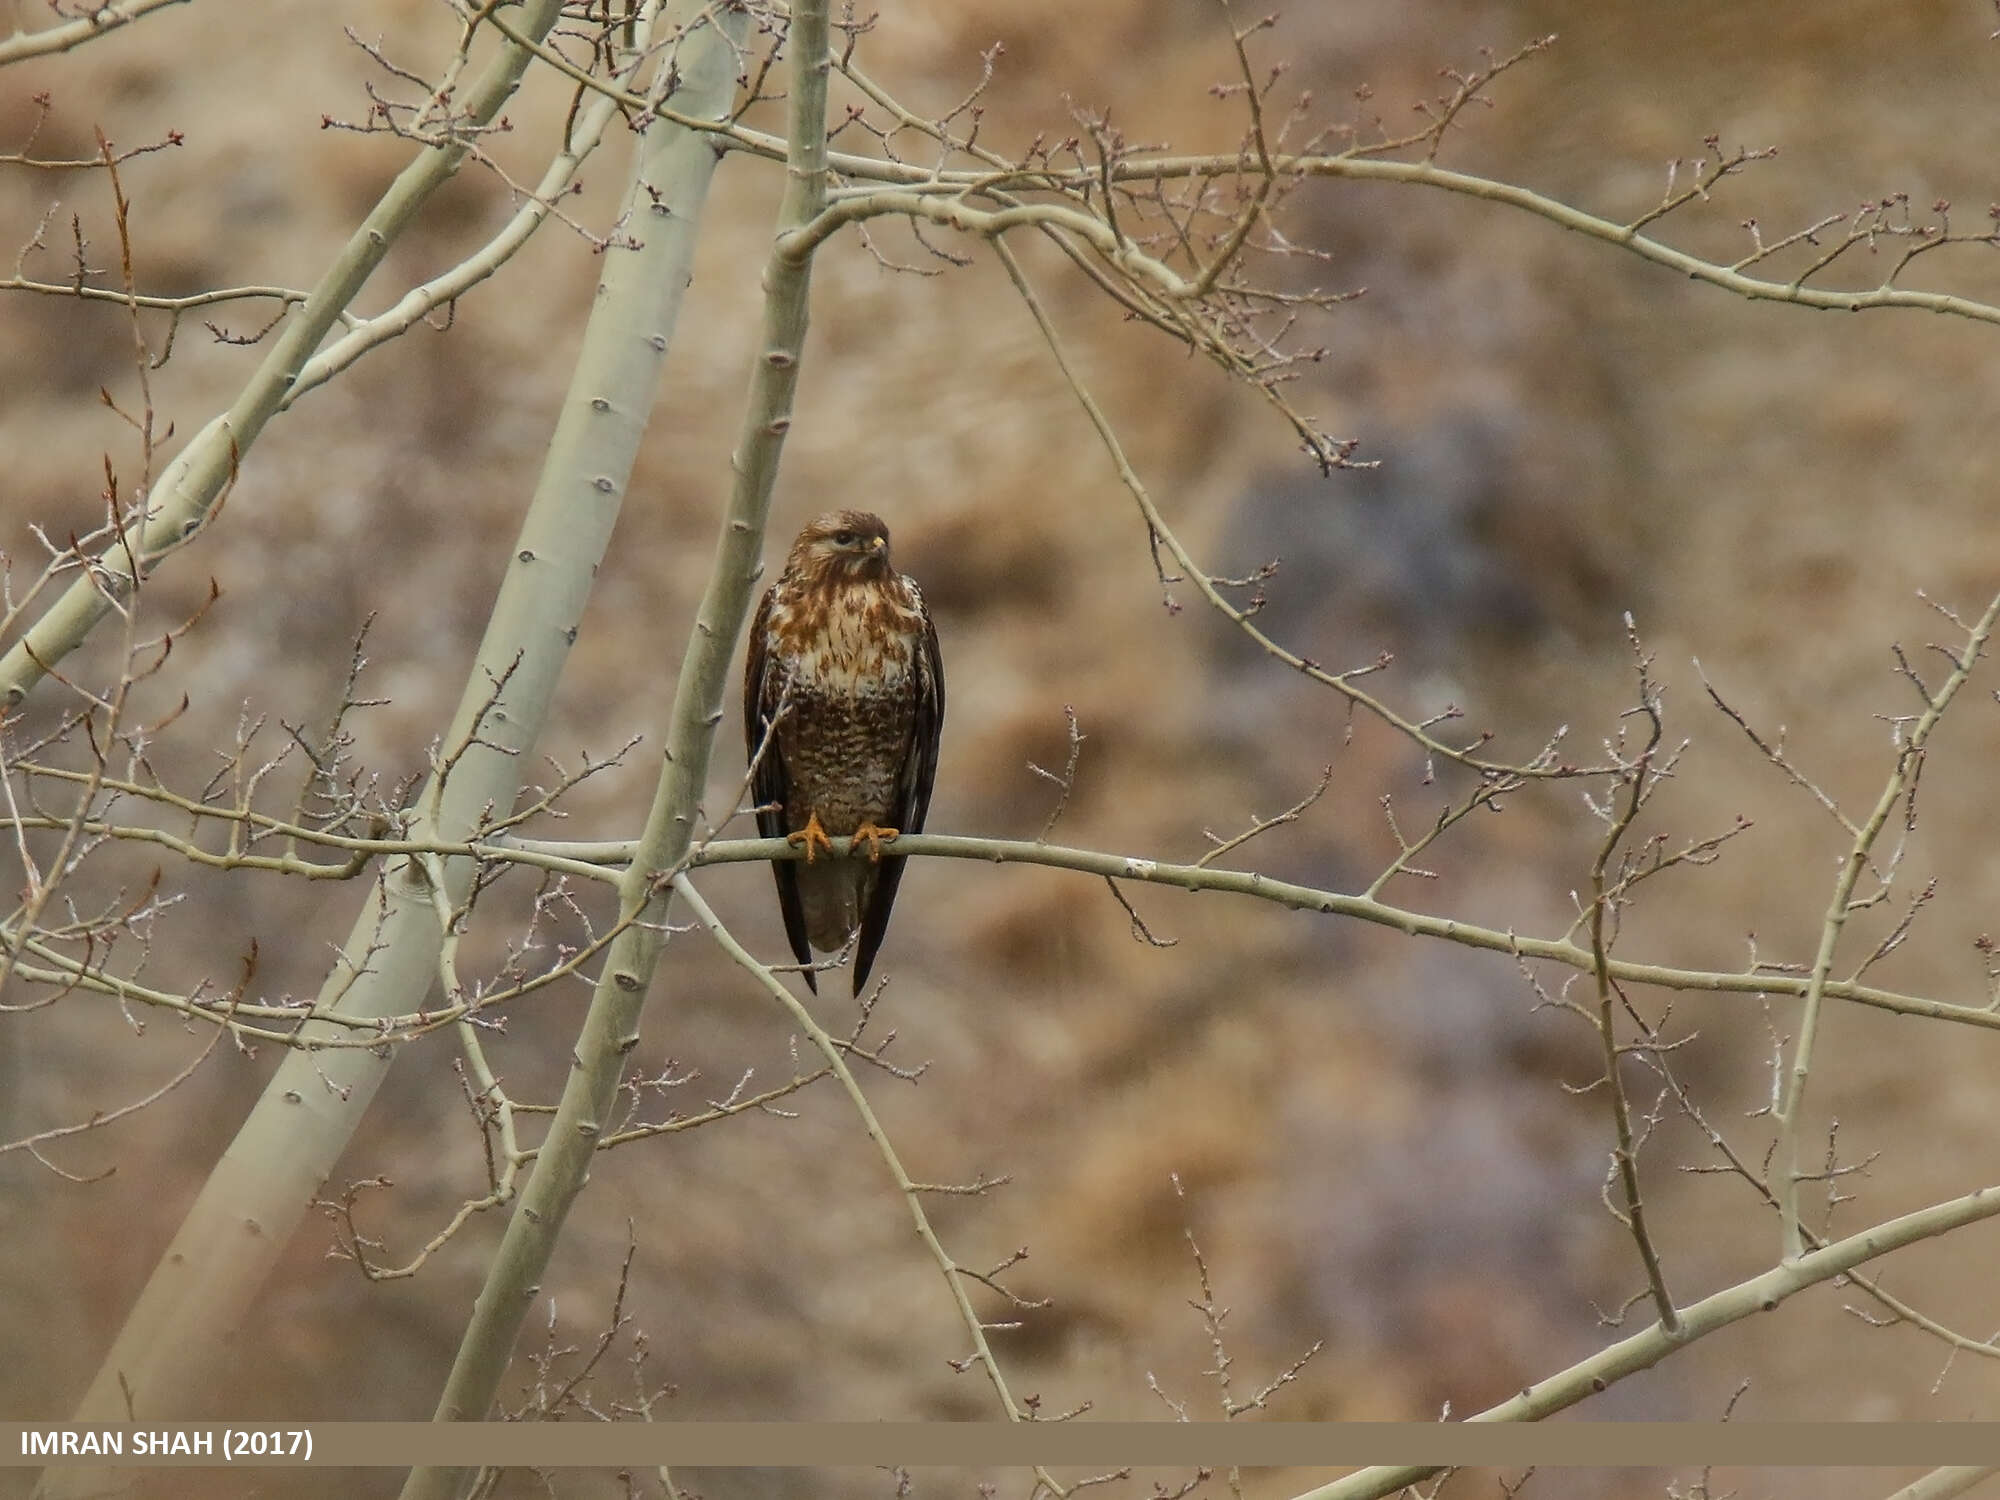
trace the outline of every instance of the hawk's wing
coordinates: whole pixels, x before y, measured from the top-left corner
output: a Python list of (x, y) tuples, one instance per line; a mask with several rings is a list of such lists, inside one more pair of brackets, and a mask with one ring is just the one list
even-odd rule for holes
[[(894, 804), (889, 810), (888, 824), (904, 833), (922, 832), (934, 784), (945, 703), (945, 686), (937, 633), (921, 594), (913, 582), (904, 578), (921, 616), (923, 637), (916, 661), (917, 687), (910, 732), (903, 748)], [(853, 992), (859, 996), (886, 929), (904, 865), (904, 858), (884, 854), (880, 862), (877, 879), (862, 916), (854, 967)]]
[[(787, 836), (787, 807), (792, 793), (778, 737), (765, 748), (764, 741), (783, 695), (782, 665), (767, 650), (767, 627), (776, 591), (776, 585), (766, 591), (751, 623), (744, 692), (744, 713), (747, 753), (755, 767), (750, 787), (760, 835), (767, 838)], [(795, 862), (772, 861), (785, 933), (810, 990), (816, 991)]]

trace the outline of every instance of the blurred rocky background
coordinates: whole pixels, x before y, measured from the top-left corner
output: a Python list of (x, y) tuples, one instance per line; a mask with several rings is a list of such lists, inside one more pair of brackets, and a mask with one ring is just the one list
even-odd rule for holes
[[(1857, 817), (1876, 797), (1909, 696), (1889, 649), (1952, 637), (1917, 591), (1975, 614), (2000, 584), (1993, 514), (2000, 341), (1979, 323), (1892, 311), (1840, 316), (1739, 300), (1507, 208), (1419, 188), (1324, 183), (1295, 195), (1284, 227), (1331, 257), (1316, 277), (1367, 292), (1309, 332), (1330, 354), (1293, 393), (1380, 466), (1318, 478), (1265, 407), (1036, 258), (1052, 309), (1166, 513), (1221, 573), (1281, 558), (1263, 621), (1290, 646), (1331, 665), (1396, 656), (1378, 689), (1413, 714), (1455, 705), (1521, 756), (1566, 723), (1576, 758), (1593, 757), (1633, 699), (1627, 611), (1657, 659), (1682, 768), (1648, 825), (1682, 841), (1755, 819), (1716, 865), (1658, 881), (1623, 932), (1625, 954), (1700, 967), (1810, 958), (1845, 835), (1706, 703), (1692, 659)], [(1598, 1199), (1609, 1140), (1592, 1033), (1545, 1008), (1508, 960), (1222, 897), (1133, 888), (1153, 948), (1100, 884), (1052, 871), (935, 861), (912, 867), (885, 951), (882, 1020), (922, 1083), (868, 1082), (916, 1177), (1010, 1184), (933, 1206), (940, 1232), (968, 1265), (1029, 1251), (1010, 1284), (1050, 1303), (995, 1340), (1018, 1393), (1103, 1418), (1168, 1418), (1149, 1382), (1213, 1415), (1190, 1231), (1225, 1303), (1239, 1392), (1326, 1343), (1272, 1406), (1280, 1418), (1422, 1420), (1477, 1410), (1615, 1337), (1599, 1320), (1643, 1285), (1632, 1248)], [(1323, 800), (1240, 855), (1273, 875), (1357, 890), (1395, 853), (1380, 799), (1421, 828), (1445, 792), (1410, 748), (1262, 656), (1197, 602), (1166, 612), (1134, 507), (992, 258), (930, 279), (888, 272), (849, 237), (820, 258), (805, 378), (772, 522), (772, 551), (827, 504), (877, 508), (937, 610), (952, 687), (934, 829), (1032, 838), (1049, 813), (1071, 705), (1086, 736), (1062, 840), (1178, 859), (1333, 780)], [(455, 699), (566, 380), (600, 262), (582, 238), (552, 226), (499, 278), (278, 419), (253, 451), (218, 523), (147, 595), (161, 622), (223, 592), (172, 663), (191, 704), (155, 757), (163, 776), (198, 785), (242, 713), (322, 717), (371, 615), (361, 755), (390, 779), (416, 771)], [(1703, 140), (1783, 149), (1660, 233), (1708, 257), (1893, 192), (1976, 224), (1996, 195), (1989, 122), (2000, 83), (1990, 10), (1969, 3), (1357, 4), (1290, 6), (1262, 45), (1331, 118), (1377, 110), (1397, 129), (1448, 67), (1558, 33), (1452, 135), (1441, 157), (1623, 220), (1644, 211)], [(807, 1094), (791, 1119), (756, 1115), (607, 1155), (551, 1271), (560, 1342), (586, 1345), (606, 1320), (630, 1226), (638, 1247), (627, 1302), (676, 1418), (963, 1419), (995, 1414), (945, 1297), (871, 1148), (833, 1093)], [(178, 7), (77, 52), (0, 73), (0, 149), (13, 150), (51, 94), (37, 156), (185, 134), (125, 169), (142, 288), (311, 282), (409, 148), (320, 124), (363, 115), (374, 67), (343, 27), (417, 68), (445, 53), (453, 18), (416, 0)], [(563, 837), (635, 832), (727, 475), (779, 174), (739, 159), (723, 165), (665, 390), (545, 748), (568, 764), (645, 735), (629, 765), (577, 793)], [(275, 1058), (223, 1049), (156, 1107), (48, 1152), (76, 1180), (0, 1158), (0, 1412), (63, 1417)], [(1009, 151), (1095, 107), (1139, 141), (1233, 149), (1225, 24), (1204, 0), (932, 0), (886, 8), (862, 56), (914, 108), (949, 108), (1004, 40), (981, 140)], [(427, 1417), (499, 1223), (477, 1221), (412, 1280), (370, 1285), (310, 1219), (202, 1407), (244, 1416)], [(1988, 1418), (2000, 1389), (1993, 1363), (1906, 1328), (1870, 1329), (1826, 1287), (1609, 1391), (1577, 1416), (1695, 1420), (1736, 1420)], [(1814, 1121), (1870, 1170), (1834, 1223), (1845, 1230), (1996, 1179), (2000, 1038), (1834, 1005), (1822, 1035)], [(135, 473), (132, 437), (98, 396), (137, 399), (128, 326), (118, 310), (13, 294), (0, 307), (0, 531), (15, 558), (94, 522), (105, 460)], [(1900, 888), (1939, 887), (1882, 983), (1976, 1005), (2000, 873), (1990, 781), (2000, 714), (1975, 690), (1938, 735)], [(1598, 831), (1575, 787), (1525, 792), (1452, 834), (1394, 894), (1414, 906), (1544, 935), (1571, 921)], [(0, 1021), (0, 1135), (114, 1109), (172, 1076), (204, 1039), (82, 996)], [(365, 1221), (405, 1258), (485, 1181), (480, 1147), (443, 1036), (407, 1050), (331, 1186), (386, 1175)], [(155, 982), (226, 974), (255, 934), (264, 994), (313, 990), (364, 892), (165, 869), (187, 897), (160, 925)], [(635, 1066), (700, 1072), (682, 1106), (792, 1070), (786, 1024), (709, 943), (674, 938)], [(1645, 1183), (1675, 1293), (1692, 1300), (1769, 1261), (1775, 1222), (1682, 1122), (1649, 1144)], [(1786, 1004), (1678, 996), (1682, 1075), (1754, 1156)], [(1976, 1339), (1998, 1325), (1989, 1225), (1889, 1261), (1885, 1281)], [(363, 308), (454, 262), (511, 210), (503, 182), (468, 168), (391, 254)], [(18, 245), (59, 198), (41, 271), (60, 274), (74, 208), (99, 266), (116, 263), (103, 180), (0, 167), (0, 224)], [(187, 434), (225, 405), (258, 355), (187, 324), (152, 387), (159, 416)], [(493, 1055), (517, 1096), (554, 1098), (586, 989), (519, 1006)], [(690, 1475), (713, 1497), (890, 1494), (890, 1475)], [(734, 867), (706, 878), (722, 914), (768, 955), (783, 949), (766, 872)], [(1883, 1472), (1718, 1474), (1746, 1494), (1858, 1496), (1894, 1488)], [(1973, 247), (1919, 261), (1910, 283), (2000, 299), (2000, 259)], [(544, 77), (518, 100), (504, 159), (526, 171), (570, 101)], [(1660, 1495), (1667, 1473), (1544, 1473), (1528, 1495)], [(569, 211), (601, 228), (624, 171), (607, 150)], [(284, 1494), (393, 1494), (381, 1474), (300, 1477)], [(1252, 1475), (1254, 1494), (1290, 1494), (1318, 1475)], [(558, 1494), (616, 1493), (610, 1477), (557, 1476)], [(1849, 265), (1845, 286), (1879, 277), (1895, 248)], [(741, 773), (731, 735), (710, 807)]]

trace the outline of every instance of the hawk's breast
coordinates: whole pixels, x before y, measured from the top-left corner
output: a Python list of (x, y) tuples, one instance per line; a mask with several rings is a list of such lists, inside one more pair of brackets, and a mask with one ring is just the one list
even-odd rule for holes
[(924, 617), (909, 589), (899, 581), (880, 585), (853, 584), (826, 590), (801, 590), (773, 601), (767, 648), (778, 665), (775, 701), (788, 705), (777, 731), (793, 793), (785, 810), (789, 829), (801, 829), (815, 811), (829, 834), (846, 835), (865, 822), (883, 820), (896, 804), (915, 721)]
[(923, 627), (922, 615), (913, 602), (895, 596), (908, 590), (878, 586), (852, 585), (776, 601), (770, 617), (770, 648), (782, 663), (793, 691), (833, 697), (861, 697), (902, 688), (911, 675)]

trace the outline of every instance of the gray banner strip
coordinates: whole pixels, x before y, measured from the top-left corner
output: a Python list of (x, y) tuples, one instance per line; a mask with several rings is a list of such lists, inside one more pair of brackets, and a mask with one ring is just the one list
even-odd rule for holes
[(98, 1427), (0, 1422), (0, 1466), (87, 1465), (344, 1466), (469, 1465), (755, 1467), (888, 1466), (1150, 1466), (1343, 1467), (1378, 1464), (1507, 1467), (1542, 1465), (1603, 1467), (1729, 1465), (1800, 1467), (2000, 1464), (2000, 1423), (1660, 1423), (1566, 1422), (1550, 1424), (1190, 1423), (777, 1423), (693, 1422), (652, 1424), (198, 1423)]

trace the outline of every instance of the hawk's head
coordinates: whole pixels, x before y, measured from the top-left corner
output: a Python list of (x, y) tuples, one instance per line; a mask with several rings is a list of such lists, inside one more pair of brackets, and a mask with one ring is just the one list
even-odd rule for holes
[(798, 536), (788, 560), (787, 571), (797, 571), (819, 582), (878, 582), (893, 577), (889, 553), (889, 533), (886, 523), (873, 513), (846, 509), (823, 513), (810, 522)]

